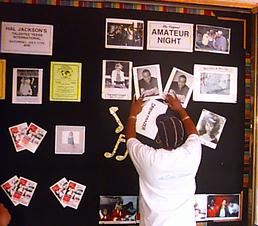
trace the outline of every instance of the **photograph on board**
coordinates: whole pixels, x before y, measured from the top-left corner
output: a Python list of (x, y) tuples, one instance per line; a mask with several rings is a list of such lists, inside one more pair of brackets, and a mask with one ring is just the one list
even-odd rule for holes
[(102, 67), (102, 98), (104, 99), (125, 100), (131, 100), (132, 98), (132, 62), (130, 61), (108, 60), (103, 60)]
[(99, 224), (135, 224), (137, 223), (138, 211), (138, 197), (136, 196), (100, 196), (99, 215)]
[(13, 68), (13, 86), (12, 99), (12, 103), (19, 104), (41, 104), (42, 102), (42, 81), (43, 69), (29, 68)]
[(105, 47), (108, 48), (128, 49), (143, 50), (144, 34), (144, 21), (140, 20), (123, 19), (111, 18), (106, 18), (106, 26), (105, 43)]
[(211, 65), (206, 65), (194, 64), (194, 71), (195, 83), (193, 91), (193, 100), (196, 101), (212, 102), (231, 103), (237, 103), (237, 94), (238, 72), (238, 67), (221, 66)]
[(210, 220), (225, 221), (229, 221), (240, 220), (241, 218), (241, 195), (239, 194), (209, 194), (207, 197), (207, 219)]
[(199, 51), (206, 52), (214, 53), (229, 54), (230, 52), (230, 34), (231, 29), (229, 28), (212, 26), (208, 25), (203, 25), (197, 24), (196, 27), (195, 47), (195, 51)]
[(144, 97), (144, 100), (161, 98), (163, 92), (161, 80), (160, 65), (158, 64), (154, 64), (156, 65), (149, 65), (133, 67), (133, 74), (135, 89), (135, 93), (137, 100), (140, 96)]
[(226, 118), (208, 110), (204, 109), (202, 111), (196, 127), (197, 130), (199, 135), (200, 141), (203, 145), (210, 147), (210, 148), (215, 149), (218, 143), (225, 124), (226, 122)]
[(175, 94), (180, 101), (183, 107), (186, 108), (192, 93), (194, 84), (194, 76), (191, 74), (179, 69), (175, 67), (174, 67), (171, 72), (170, 76), (165, 87), (164, 92), (164, 93), (168, 93), (171, 95)]
[(83, 154), (85, 151), (85, 126), (73, 126), (57, 125), (56, 127), (55, 142), (55, 154)]

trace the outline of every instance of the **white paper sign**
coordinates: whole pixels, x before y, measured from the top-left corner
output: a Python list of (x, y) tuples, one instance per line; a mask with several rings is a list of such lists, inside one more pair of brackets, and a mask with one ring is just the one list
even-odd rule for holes
[(156, 119), (159, 115), (163, 114), (167, 111), (168, 105), (164, 104), (161, 102), (154, 99), (153, 99), (146, 102), (141, 112), (137, 115), (136, 128), (136, 132), (154, 140), (157, 134), (158, 130), (158, 128), (156, 124)]
[(53, 33), (53, 26), (51, 25), (35, 24), (17, 23), (5, 22), (1, 22), (1, 52), (6, 53), (34, 54), (41, 55), (52, 55)]
[(170, 22), (152, 21), (148, 21), (147, 49), (150, 50), (155, 50), (172, 51), (193, 52), (193, 24), (179, 23)]

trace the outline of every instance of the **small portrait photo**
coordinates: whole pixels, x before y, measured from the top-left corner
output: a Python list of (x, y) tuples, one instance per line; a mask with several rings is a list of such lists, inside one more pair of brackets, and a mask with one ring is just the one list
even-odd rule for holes
[(160, 65), (158, 64), (154, 64), (156, 65), (149, 65), (143, 66), (133, 67), (133, 75), (134, 79), (135, 91), (136, 98), (139, 98), (140, 96), (144, 97), (144, 100), (151, 99), (157, 99), (162, 97), (163, 92), (161, 80)]
[(226, 121), (226, 118), (215, 113), (204, 109), (202, 111), (196, 127), (199, 135), (200, 141), (203, 145), (207, 146), (213, 149), (215, 149), (217, 145)]
[(102, 71), (102, 98), (105, 99), (129, 100), (133, 99), (132, 98), (132, 62), (130, 61), (107, 60), (103, 60)]
[(42, 79), (43, 69), (23, 68), (13, 68), (13, 90), (12, 103), (29, 104), (41, 104), (42, 102)]
[(100, 196), (99, 215), (99, 224), (135, 224), (137, 223), (138, 215), (139, 215), (138, 208), (138, 197), (136, 196)]
[(144, 21), (140, 20), (119, 19), (111, 18), (106, 18), (106, 25), (105, 46), (106, 48), (110, 48), (129, 49), (143, 50), (144, 32)]
[(57, 125), (56, 127), (55, 148), (55, 154), (83, 154), (85, 151), (85, 127), (83, 126), (67, 126)]
[(196, 101), (214, 102), (231, 103), (237, 103), (237, 92), (238, 72), (238, 68), (236, 67), (221, 66), (211, 65), (203, 65), (195, 64), (194, 67), (195, 86), (193, 90), (193, 100)]
[(196, 27), (195, 49), (195, 51), (209, 52), (214, 53), (229, 54), (230, 50), (230, 28), (219, 27), (207, 25), (203, 25), (197, 24)]
[(208, 219), (206, 219), (207, 217), (207, 195), (203, 194), (195, 194), (195, 205), (194, 203), (195, 217), (196, 221), (204, 221)]
[(241, 217), (241, 210), (240, 203), (241, 205), (240, 198), (240, 194), (219, 194), (214, 195), (212, 194), (207, 196), (207, 215), (208, 219), (223, 221), (234, 220), (239, 220)]
[(172, 95), (176, 95), (178, 99), (179, 99), (183, 107), (186, 108), (192, 93), (194, 84), (194, 77), (193, 75), (186, 72), (175, 67), (174, 67), (171, 72), (170, 76), (165, 87), (164, 92)]

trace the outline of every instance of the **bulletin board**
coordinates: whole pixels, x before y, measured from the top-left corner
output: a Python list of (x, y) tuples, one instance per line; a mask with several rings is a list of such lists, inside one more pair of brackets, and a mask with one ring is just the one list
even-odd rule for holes
[[(6, 88), (5, 99), (0, 101), (1, 118), (0, 123), (0, 138), (1, 147), (0, 168), (1, 172), (0, 185), (13, 176), (28, 178), (38, 183), (29, 206), (14, 206), (2, 190), (0, 192), (0, 200), (5, 204), (12, 214), (12, 225), (19, 226), (38, 226), (99, 225), (99, 197), (104, 195), (111, 196), (139, 196), (138, 176), (129, 157), (122, 161), (117, 161), (115, 157), (105, 159), (104, 152), (112, 151), (119, 136), (115, 131), (117, 124), (113, 116), (109, 111), (110, 106), (118, 107), (116, 113), (125, 127), (131, 103), (131, 100), (114, 100), (102, 99), (101, 93), (102, 81), (102, 60), (111, 60), (132, 61), (134, 66), (160, 64), (162, 84), (164, 88), (173, 66), (192, 74), (194, 64), (200, 64), (230, 66), (238, 68), (237, 88), (237, 103), (203, 102), (195, 101), (191, 98), (186, 108), (196, 124), (203, 108), (218, 113), (227, 119), (216, 150), (202, 145), (202, 159), (196, 179), (197, 183), (196, 194), (232, 194), (244, 192), (242, 219), (237, 222), (227, 222), (226, 225), (247, 225), (247, 193), (243, 187), (244, 126), (245, 96), (245, 53), (250, 51), (249, 40), (244, 40), (250, 38), (250, 15), (226, 12), (214, 12), (216, 16), (210, 16), (169, 12), (159, 12), (143, 10), (60, 6), (42, 5), (10, 4), (0, 3), (0, 21), (9, 22), (43, 24), (53, 25), (54, 32), (53, 39), (53, 55), (47, 55), (0, 53), (0, 58), (6, 60)], [(168, 21), (182, 23), (201, 24), (231, 28), (230, 54), (221, 54), (194, 51), (189, 52), (146, 50), (146, 35), (143, 50), (105, 48), (105, 26), (106, 18), (116, 18), (142, 20), (146, 29), (148, 21)], [(50, 65), (52, 61), (59, 62), (78, 62), (82, 64), (81, 83), (81, 98), (79, 102), (59, 101), (50, 101)], [(43, 68), (43, 81), (42, 104), (12, 104), (12, 86), (13, 68)], [(85, 126), (85, 152), (80, 155), (61, 155), (55, 154), (55, 129), (56, 125), (79, 126)], [(23, 122), (33, 122), (48, 132), (34, 154), (28, 151), (16, 152), (8, 128)], [(85, 185), (86, 189), (78, 209), (68, 208), (63, 208), (50, 191), (50, 186), (64, 177)], [(220, 20), (217, 16), (232, 18), (239, 18), (239, 20)], [(124, 153), (125, 147), (116, 151), (120, 156)], [(225, 225), (225, 223), (211, 222), (207, 225)], [(151, 143), (147, 138), (140, 137), (144, 142)], [(243, 20), (247, 26), (244, 31)]]

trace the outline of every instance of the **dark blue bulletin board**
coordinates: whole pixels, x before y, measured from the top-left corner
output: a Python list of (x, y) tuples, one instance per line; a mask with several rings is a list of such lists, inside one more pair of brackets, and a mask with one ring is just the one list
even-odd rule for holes
[[(237, 103), (199, 102), (190, 99), (187, 109), (196, 124), (203, 109), (208, 109), (225, 117), (227, 121), (218, 144), (215, 150), (204, 146), (202, 160), (197, 176), (197, 194), (240, 194), (243, 190), (244, 113), (245, 85), (244, 81), (245, 65), (245, 52), (250, 50), (250, 46), (244, 47), (244, 33), (242, 21), (226, 20), (219, 20), (216, 16), (212, 16), (124, 9), (73, 7), (42, 5), (10, 4), (0, 3), (0, 21), (23, 23), (45, 24), (54, 25), (53, 56), (22, 54), (0, 53), (0, 58), (6, 60), (6, 99), (0, 101), (1, 118), (0, 123), (0, 154), (0, 185), (15, 175), (28, 178), (38, 183), (29, 207), (20, 205), (14, 206), (2, 190), (0, 192), (0, 199), (10, 211), (13, 218), (11, 226), (68, 226), (72, 225), (81, 226), (95, 226), (99, 224), (99, 197), (104, 195), (111, 196), (138, 196), (138, 176), (129, 157), (122, 161), (117, 161), (115, 157), (108, 159), (103, 156), (106, 151), (112, 151), (119, 135), (114, 132), (118, 124), (109, 112), (110, 106), (118, 106), (117, 114), (125, 127), (131, 101), (127, 100), (105, 100), (101, 98), (102, 74), (102, 60), (111, 60), (132, 61), (134, 66), (160, 64), (163, 89), (174, 66), (192, 74), (194, 64), (205, 64), (230, 66), (238, 68)], [(146, 50), (146, 35), (143, 50), (117, 49), (105, 48), (105, 24), (106, 18), (117, 18), (142, 20), (146, 29), (148, 20), (211, 25), (230, 28), (231, 32), (230, 50), (229, 54), (221, 54), (195, 51), (189, 52)], [(50, 80), (50, 61), (73, 62), (82, 62), (81, 102), (61, 102), (49, 100)], [(19, 68), (43, 68), (43, 93), (42, 104), (12, 104), (12, 69)], [(85, 143), (85, 153), (81, 155), (55, 155), (55, 129), (56, 125), (86, 126)], [(23, 122), (33, 122), (48, 131), (46, 136), (34, 154), (27, 151), (16, 152), (7, 128)], [(48, 188), (64, 176), (87, 186), (85, 193), (78, 209), (64, 208), (60, 205)], [(237, 222), (217, 223), (209, 222), (210, 225), (247, 225), (247, 195), (244, 190), (243, 213), (243, 218)], [(240, 18), (247, 21), (247, 33), (250, 27), (250, 19), (248, 14), (242, 14), (216, 11), (217, 15)], [(146, 142), (151, 143), (147, 138), (139, 137)]]

